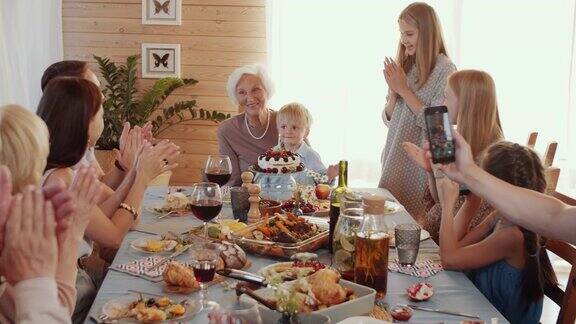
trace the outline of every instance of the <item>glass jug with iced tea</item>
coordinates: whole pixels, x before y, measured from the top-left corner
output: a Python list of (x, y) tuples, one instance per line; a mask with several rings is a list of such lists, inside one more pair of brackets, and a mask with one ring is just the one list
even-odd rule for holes
[(359, 284), (367, 286), (375, 289), (379, 297), (384, 297), (387, 289), (387, 283), (389, 248), (390, 237), (388, 231), (388, 227), (385, 220), (385, 208), (386, 201), (384, 197), (375, 195), (372, 195), (363, 197), (363, 217), (362, 224), (357, 233), (355, 243), (354, 281)]
[(355, 246), (356, 234), (362, 223), (363, 214), (362, 201), (361, 197), (353, 192), (349, 192), (343, 195), (340, 204), (340, 214), (334, 232), (334, 236), (332, 241), (333, 257), (333, 267), (338, 270), (344, 279), (353, 281), (354, 277)]

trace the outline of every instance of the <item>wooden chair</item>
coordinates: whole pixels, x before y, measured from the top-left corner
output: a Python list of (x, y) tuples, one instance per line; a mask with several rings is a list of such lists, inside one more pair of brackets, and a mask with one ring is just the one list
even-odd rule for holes
[(526, 146), (532, 149), (534, 149), (538, 135), (538, 132), (531, 132), (529, 135)]
[[(565, 291), (563, 291), (558, 287), (554, 287), (545, 289), (545, 294), (561, 308), (557, 320), (556, 324), (571, 324), (575, 323), (576, 317), (576, 247), (568, 243), (555, 240), (548, 240), (546, 244), (546, 249), (557, 255), (566, 261), (571, 265), (571, 269)], [(576, 199), (567, 196), (555, 191), (549, 194), (569, 205), (576, 206)]]

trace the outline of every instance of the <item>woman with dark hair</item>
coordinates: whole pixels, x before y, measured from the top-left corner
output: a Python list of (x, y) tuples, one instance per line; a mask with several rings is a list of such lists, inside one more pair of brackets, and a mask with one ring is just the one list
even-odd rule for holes
[[(44, 184), (50, 184), (62, 180), (67, 186), (71, 184), (75, 171), (87, 148), (100, 137), (103, 127), (102, 95), (96, 85), (88, 80), (72, 77), (59, 77), (50, 81), (47, 85), (37, 111), (38, 115), (46, 122), (50, 135), (50, 151), (46, 170), (44, 176)], [(102, 203), (94, 211), (85, 232), (85, 243), (81, 249), (78, 262), (80, 268), (77, 282), (78, 298), (73, 322), (82, 321), (88, 310), (96, 293), (101, 273), (88, 274), (85, 261), (92, 251), (92, 240), (100, 246), (117, 248), (130, 228), (137, 223), (144, 193), (151, 180), (161, 173), (172, 169), (178, 165), (165, 163), (164, 161), (173, 159), (179, 154), (177, 146), (166, 141), (159, 142), (156, 147), (136, 136), (131, 139), (140, 152), (134, 165), (126, 175), (124, 183), (131, 183), (124, 197), (113, 196), (114, 200), (121, 197), (121, 201), (106, 201), (108, 212), (103, 212)]]
[[(96, 143), (91, 143), (89, 147), (86, 151), (81, 161), (82, 164), (94, 166), (100, 173), (99, 177), (103, 183), (112, 189), (116, 190), (123, 181), (127, 171), (132, 167), (135, 157), (137, 153), (131, 145), (126, 145), (132, 132), (139, 133), (152, 143), (153, 140), (151, 130), (152, 128), (150, 122), (141, 128), (137, 126), (131, 129), (130, 124), (126, 122), (121, 136), (119, 140), (120, 147), (114, 150), (116, 157), (116, 161), (113, 168), (105, 174), (95, 157), (94, 151)], [(41, 87), (43, 91), (51, 80), (58, 77), (74, 77), (83, 78), (94, 83), (99, 89), (101, 85), (99, 80), (95, 73), (90, 69), (87, 62), (74, 60), (65, 60), (53, 64), (46, 69), (41, 80)]]

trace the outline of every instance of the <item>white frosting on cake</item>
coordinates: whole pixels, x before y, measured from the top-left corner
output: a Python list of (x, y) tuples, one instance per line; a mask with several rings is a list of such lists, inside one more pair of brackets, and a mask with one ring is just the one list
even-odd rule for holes
[(276, 173), (283, 173), (281, 169), (286, 168), (290, 172), (296, 172), (297, 168), (301, 163), (301, 157), (297, 154), (293, 153), (285, 157), (278, 156), (268, 157), (264, 154), (259, 156), (258, 161), (258, 165), (261, 169), (265, 170), (270, 169), (276, 169), (279, 171)]

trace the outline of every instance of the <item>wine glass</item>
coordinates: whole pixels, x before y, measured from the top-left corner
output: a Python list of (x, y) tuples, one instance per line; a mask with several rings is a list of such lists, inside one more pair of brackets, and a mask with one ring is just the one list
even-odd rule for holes
[(219, 305), (215, 302), (207, 300), (207, 292), (205, 284), (209, 283), (214, 279), (216, 268), (218, 264), (220, 256), (220, 248), (219, 244), (212, 243), (205, 241), (207, 242), (199, 242), (192, 245), (190, 251), (191, 263), (196, 281), (199, 282), (201, 289), (201, 301), (204, 309), (212, 308)]
[(205, 170), (206, 177), (208, 181), (216, 183), (221, 186), (224, 186), (230, 180), (231, 176), (232, 169), (231, 162), (229, 156), (225, 155), (209, 155), (205, 166)]
[(208, 239), (207, 230), (207, 222), (215, 218), (220, 213), (222, 206), (222, 196), (219, 184), (208, 182), (200, 182), (202, 183), (197, 183), (192, 186), (192, 191), (190, 199), (190, 204), (192, 212), (197, 219), (203, 221), (204, 227), (204, 236), (206, 240)]

